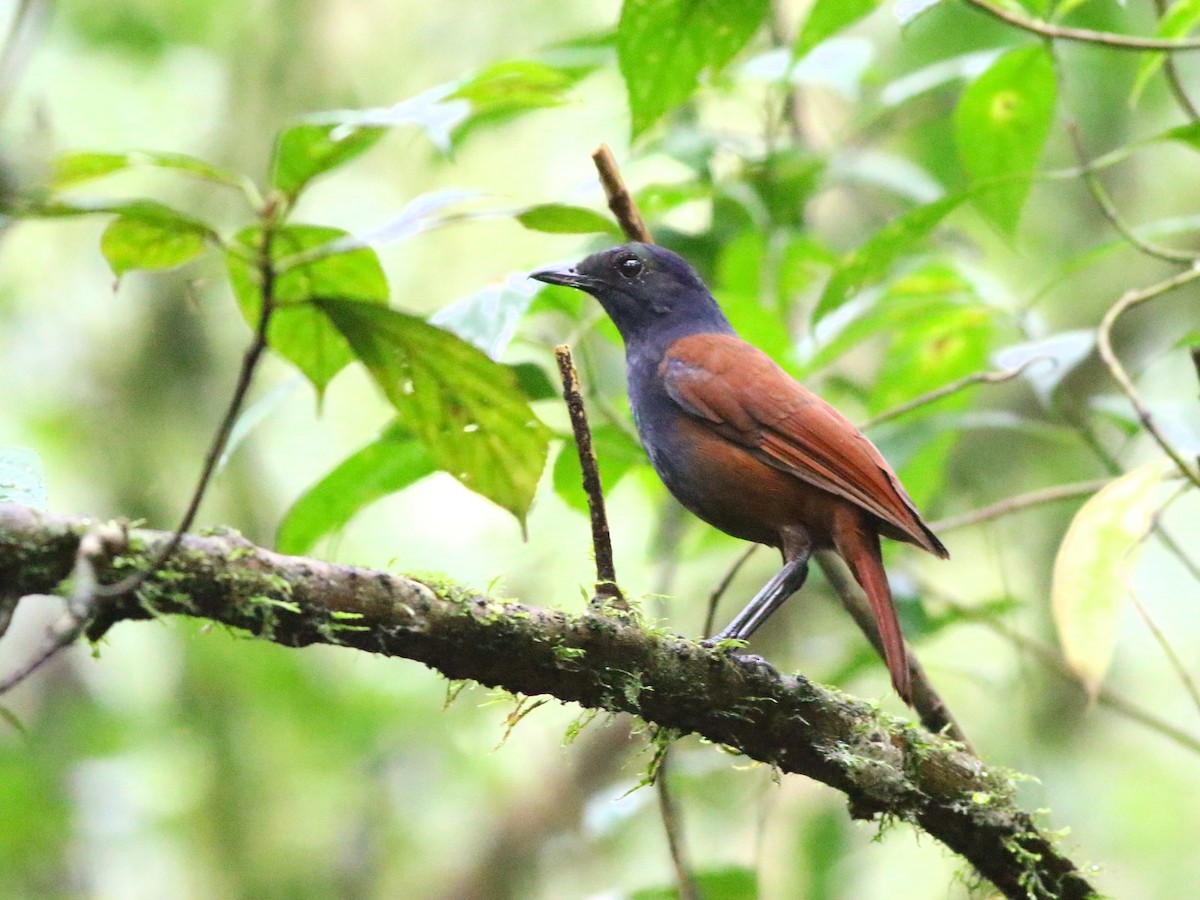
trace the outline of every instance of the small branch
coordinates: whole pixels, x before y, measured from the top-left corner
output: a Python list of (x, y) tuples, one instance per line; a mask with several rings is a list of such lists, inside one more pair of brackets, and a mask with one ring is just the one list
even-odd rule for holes
[[(97, 598), (110, 599), (136, 591), (164, 565), (178, 548), (184, 534), (191, 528), (234, 427), (251, 385), (256, 368), (267, 347), (268, 327), (274, 310), (276, 271), (272, 257), (275, 209), (269, 206), (264, 212), (264, 224), (258, 258), (262, 306), (253, 338), (245, 353), (232, 396), (205, 458), (202, 470), (186, 510), (174, 533), (174, 538), (164, 546), (154, 565), (109, 585), (99, 586), (96, 591)], [(110, 625), (105, 611), (102, 607), (86, 628), (91, 641), (99, 640)]]
[(1030, 358), (1014, 368), (993, 372), (981, 372), (970, 375), (928, 392), (870, 419), (859, 426), (864, 431), (923, 407), (976, 384), (993, 384), (1007, 382), (1021, 375), (1034, 364), (1041, 362), (1055, 363), (1054, 358), (1046, 355), (1039, 355)]
[(1039, 19), (1031, 19), (983, 0), (963, 0), (970, 6), (994, 18), (1027, 32), (1051, 39), (1065, 40), (1096, 44), (1110, 49), (1130, 51), (1144, 51), (1183, 52), (1200, 50), (1200, 41), (1195, 39), (1178, 41), (1117, 34), (1086, 29), (1054, 25)]
[[(993, 617), (974, 608), (943, 595), (938, 599), (967, 619), (981, 624), (1007, 640), (1019, 649), (1034, 656), (1048, 671), (1081, 690), (1078, 678), (1069, 668), (1055, 649), (1042, 642), (1018, 632), (997, 621)], [(1200, 756), (1200, 739), (1187, 733), (1134, 703), (1103, 684), (1095, 698), (1098, 703), (1125, 717), (1137, 722), (1186, 749)]]
[(563, 395), (569, 414), (582, 471), (583, 485), (587, 498), (590, 515), (593, 546), (597, 573), (596, 596), (597, 600), (608, 600), (619, 609), (628, 611), (628, 606), (616, 582), (614, 558), (598, 467), (577, 374), (569, 346), (560, 344), (555, 351), (563, 388)]
[(701, 900), (686, 860), (682, 821), (668, 782), (671, 754), (670, 747), (666, 747), (662, 751), (657, 762), (654, 781), (660, 811), (676, 881), (677, 894), (680, 900)]
[(702, 635), (707, 638), (715, 632), (715, 617), (719, 602), (740, 570), (750, 558), (762, 545), (752, 543), (734, 560), (710, 595)]
[(598, 173), (606, 195), (609, 207), (629, 241), (647, 243), (654, 243), (653, 238), (624, 182), (612, 152), (606, 144), (602, 144), (593, 154), (592, 158)]
[[(1163, 60), (1163, 65), (1170, 88), (1180, 106), (1192, 121), (1200, 123), (1200, 111), (1188, 94), (1180, 76), (1174, 57), (1168, 53)], [(1161, 22), (1167, 11), (1167, 0), (1154, 0), (1155, 10)]]
[(1110, 373), (1137, 413), (1142, 425), (1163, 451), (1176, 465), (1185, 478), (1200, 489), (1200, 474), (1183, 456), (1158, 427), (1113, 349), (1111, 339), (1112, 330), (1117, 320), (1129, 310), (1187, 284), (1200, 279), (1200, 263), (1174, 276), (1149, 287), (1128, 292), (1109, 308), (1098, 327), (1098, 352)]
[(938, 533), (966, 527), (995, 519), (1023, 509), (1070, 499), (1092, 495), (1110, 483), (1111, 479), (1096, 479), (1088, 481), (1045, 488), (1006, 498), (979, 509), (941, 519), (930, 524), (930, 528)]
[(1116, 207), (1099, 181), (1083, 147), (1078, 128), (1073, 122), (1066, 127), (1079, 163), (1081, 175), (1093, 198), (1104, 217), (1123, 238), (1135, 248), (1152, 257), (1175, 264), (1191, 264), (1196, 260), (1196, 254), (1173, 250), (1159, 246), (1141, 238), (1125, 223)]
[[(822, 550), (814, 554), (814, 558), (833, 591), (880, 657), (884, 658), (884, 650), (877, 624), (865, 594), (839, 556), (834, 551)], [(923, 725), (932, 732), (942, 734), (962, 744), (970, 753), (974, 751), (964, 732), (943, 700), (933, 687), (915, 654), (908, 652), (908, 658), (913, 697), (913, 707), (917, 712)]]
[[(275, 554), (229, 532), (206, 536), (184, 535), (163, 579), (144, 581), (136, 595), (112, 599), (114, 619), (140, 619), (173, 612), (224, 623), (292, 648), (322, 642), (422, 662), (452, 679), (468, 679), (528, 696), (545, 695), (615, 712), (630, 712), (657, 726), (698, 735), (788, 772), (807, 775), (845, 793), (855, 816), (881, 815), (912, 822), (968, 860), (1009, 898), (1082, 900), (1095, 892), (1077, 868), (1013, 801), (1013, 783), (952, 743), (798, 676), (784, 676), (671, 635), (648, 631), (593, 612), (575, 616), (479, 595), (453, 585), (429, 585), (400, 575)], [(81, 537), (91, 526), (82, 520), (44, 515), (14, 504), (0, 504), (0, 585), (23, 595), (51, 592), (71, 570)], [(166, 532), (131, 531), (127, 550), (96, 570), (97, 577), (147, 569), (173, 537)]]

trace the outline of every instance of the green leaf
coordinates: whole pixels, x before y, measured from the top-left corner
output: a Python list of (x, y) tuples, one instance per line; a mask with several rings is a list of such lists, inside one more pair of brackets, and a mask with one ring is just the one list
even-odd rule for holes
[(46, 474), (41, 458), (34, 450), (23, 447), (0, 447), (0, 502), (10, 502), (22, 504), (35, 509), (42, 510), (46, 509)]
[(1056, 83), (1052, 56), (1041, 44), (1016, 49), (1003, 54), (976, 80), (964, 90), (955, 113), (956, 146), (974, 192), (974, 201), (982, 213), (1003, 231), (1010, 234), (1014, 232), (1053, 121), (1056, 98)]
[(813, 313), (814, 323), (842, 305), (865, 288), (876, 283), (887, 275), (897, 260), (916, 251), (942, 219), (963, 202), (964, 196), (958, 195), (938, 200), (911, 210), (888, 223), (866, 242), (843, 258), (829, 279)]
[(562, 234), (578, 234), (603, 233), (615, 238), (620, 238), (620, 231), (608, 217), (587, 208), (561, 204), (545, 204), (527, 208), (515, 217), (526, 228), (538, 232)]
[(723, 68), (752, 37), (768, 13), (769, 0), (741, 0), (735, 3), (716, 0), (624, 0), (618, 27), (617, 45), (619, 66), (626, 85), (631, 113), (633, 137), (637, 137), (669, 110), (687, 100), (697, 86), (700, 74), (706, 69), (715, 72)]
[(424, 443), (438, 468), (451, 474), (469, 488), (511, 511), (524, 524), (547, 454), (550, 432), (534, 415), (519, 388), (513, 372), (454, 335), (410, 315), (382, 307), (336, 299), (323, 299), (316, 301), (346, 338), (400, 416), (400, 421)]
[(813, 47), (872, 12), (880, 5), (881, 0), (816, 0), (797, 36), (793, 49), (793, 56), (797, 61), (809, 52)]
[[(1161, 19), (1155, 34), (1161, 38), (1171, 40), (1184, 38), (1200, 21), (1200, 0), (1176, 0)], [(1130, 93), (1130, 104), (1135, 105), (1139, 102), (1148, 82), (1161, 68), (1165, 59), (1165, 53), (1144, 54)]]
[[(389, 287), (375, 251), (361, 247), (341, 253), (321, 257), (309, 263), (293, 266), (278, 276), (274, 286), (275, 304), (267, 336), (269, 346), (296, 366), (312, 382), (319, 395), (337, 373), (355, 358), (342, 333), (329, 321), (323, 309), (313, 302), (319, 299), (337, 299), (386, 306)], [(259, 274), (250, 261), (258, 255), (263, 233), (260, 226), (251, 226), (236, 235), (226, 260), (233, 290), (241, 311), (252, 329), (258, 326), (262, 300)], [(343, 230), (329, 227), (297, 224), (278, 228), (272, 242), (272, 255), (277, 259), (349, 237)]]
[(377, 143), (385, 131), (383, 127), (305, 122), (285, 129), (277, 138), (272, 161), (272, 185), (293, 200), (312, 179), (344, 164), (360, 155)]
[(532, 362), (525, 362), (507, 366), (513, 371), (519, 387), (524, 395), (531, 401), (537, 401), (550, 399), (559, 395), (560, 389), (555, 385), (542, 367)]
[(467, 101), (471, 110), (454, 128), (452, 138), (454, 145), (460, 144), (467, 134), (480, 126), (502, 122), (529, 111), (562, 105), (566, 93), (590, 70), (592, 66), (559, 67), (527, 60), (512, 60), (490, 66), (459, 85), (447, 101)]
[(136, 269), (156, 270), (169, 269), (189, 261), (202, 253), (209, 234), (208, 229), (190, 220), (179, 218), (152, 219), (130, 215), (120, 215), (109, 224), (101, 236), (100, 249), (115, 275), (119, 278), (129, 271)]
[[(698, 871), (693, 874), (693, 881), (698, 895), (706, 900), (756, 900), (759, 896), (757, 875), (753, 869), (737, 866)], [(631, 900), (676, 900), (679, 896), (678, 888), (674, 885), (646, 888), (635, 891), (631, 896)]]
[[(627, 472), (634, 467), (646, 463), (647, 458), (639, 443), (625, 430), (616, 425), (602, 424), (592, 428), (593, 447), (597, 458), (597, 465), (604, 494), (608, 495)], [(560, 451), (554, 465), (553, 482), (555, 491), (567, 505), (581, 512), (588, 511), (587, 497), (582, 484), (582, 472), (577, 449), (573, 441), (568, 438)]]
[(1065, 659), (1093, 699), (1098, 693), (1114, 654), (1120, 605), (1129, 588), (1129, 579), (1139, 548), (1150, 527), (1156, 506), (1156, 490), (1166, 469), (1159, 460), (1122, 475), (1093, 496), (1076, 513), (1059, 548), (1054, 565), (1051, 598), (1053, 614)]
[(173, 170), (244, 190), (247, 186), (247, 180), (239, 175), (187, 154), (152, 151), (130, 151), (122, 153), (111, 153), (84, 151), (71, 151), (62, 154), (54, 160), (51, 186), (57, 191), (82, 182), (132, 168), (143, 167), (154, 167)]
[(321, 538), (344, 527), (360, 510), (379, 499), (409, 486), (434, 471), (433, 459), (423, 443), (398, 424), (393, 424), (375, 441), (351, 455), (298, 498), (285, 515), (279, 527), (276, 543), (279, 552), (297, 555), (307, 554)]

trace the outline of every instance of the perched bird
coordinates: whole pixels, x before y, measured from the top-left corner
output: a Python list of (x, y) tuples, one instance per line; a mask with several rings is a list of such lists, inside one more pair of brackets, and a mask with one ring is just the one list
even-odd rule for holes
[(879, 536), (912, 543), (944, 559), (949, 553), (920, 516), (900, 482), (876, 447), (835, 409), (788, 375), (763, 352), (739, 338), (700, 277), (680, 255), (655, 245), (630, 243), (591, 255), (573, 268), (532, 273), (533, 279), (580, 289), (595, 297), (616, 325), (625, 343), (629, 397), (638, 434), (659, 477), (682, 505), (710, 524), (735, 537), (781, 550), (784, 566), (715, 639), (746, 639), (803, 584), (812, 551), (833, 548), (846, 562), (869, 599), (893, 685), (902, 699), (912, 703), (907, 652), (882, 562)]

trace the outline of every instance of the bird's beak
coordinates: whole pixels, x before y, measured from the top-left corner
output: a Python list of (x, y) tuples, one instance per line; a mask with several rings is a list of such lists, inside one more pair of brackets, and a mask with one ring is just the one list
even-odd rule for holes
[(531, 273), (530, 278), (550, 284), (561, 285), (578, 289), (589, 293), (594, 294), (601, 284), (598, 279), (579, 273), (570, 267), (560, 269), (549, 269)]

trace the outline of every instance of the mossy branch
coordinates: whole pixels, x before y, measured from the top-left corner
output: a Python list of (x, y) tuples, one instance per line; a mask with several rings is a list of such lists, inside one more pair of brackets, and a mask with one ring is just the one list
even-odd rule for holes
[[(573, 615), (491, 598), (459, 587), (305, 558), (287, 557), (255, 546), (233, 532), (184, 536), (173, 557), (132, 595), (105, 599), (105, 614), (112, 622), (181, 613), (243, 629), (290, 648), (322, 642), (419, 661), (453, 679), (469, 679), (525, 695), (544, 695), (594, 708), (632, 713), (661, 727), (698, 734), (786, 772), (806, 775), (845, 793), (854, 817), (884, 816), (913, 823), (959, 853), (1009, 897), (1087, 898), (1093, 891), (1071, 862), (1013, 801), (1010, 776), (989, 768), (954, 743), (878, 711), (875, 707), (796, 676), (780, 675), (767, 666), (749, 664), (673, 635), (646, 630), (594, 612)], [(13, 504), (0, 504), (0, 599), (11, 605), (17, 597), (61, 591), (76, 559), (79, 540), (95, 525), (87, 520), (47, 515)], [(152, 565), (171, 533), (131, 529), (127, 550), (99, 562), (96, 577), (109, 582)]]

